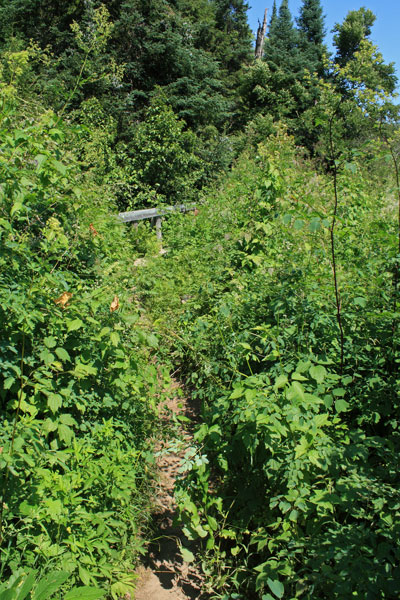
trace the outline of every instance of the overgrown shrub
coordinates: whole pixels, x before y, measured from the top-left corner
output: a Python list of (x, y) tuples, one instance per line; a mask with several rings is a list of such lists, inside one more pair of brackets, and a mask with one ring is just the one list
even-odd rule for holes
[[(21, 570), (34, 569), (36, 579), (59, 572), (65, 590), (73, 586), (100, 587), (116, 599), (134, 590), (134, 564), (142, 549), (141, 532), (149, 515), (152, 463), (151, 442), (158, 428), (155, 409), (165, 375), (153, 358), (158, 339), (139, 323), (140, 315), (132, 288), (132, 250), (127, 232), (116, 217), (116, 209), (90, 178), (87, 182), (68, 140), (80, 134), (50, 112), (20, 101), (13, 85), (2, 84), (0, 103), (0, 179), (1, 183), (0, 230), (2, 252), (0, 259), (1, 399), (0, 507), (1, 575), (3, 582), (14, 572), (14, 580), (22, 582)], [(12, 57), (22, 74), (25, 56)]]
[(159, 260), (147, 267), (141, 295), (159, 318), (158, 324), (195, 395), (203, 401), (203, 423), (196, 432), (196, 443), (188, 452), (186, 468), (176, 492), (187, 537), (204, 540), (204, 571), (218, 598), (345, 598), (397, 598), (400, 588), (398, 564), (399, 481), (395, 466), (399, 452), (397, 374), (398, 352), (397, 312), (393, 310), (394, 262), (397, 251), (395, 207), (387, 187), (376, 179), (373, 190), (368, 183), (375, 164), (367, 162), (368, 151), (338, 170), (339, 199), (334, 244), (343, 330), (343, 371), (332, 268), (331, 230), (334, 201), (332, 174), (318, 172), (285, 135), (277, 133), (253, 156), (245, 154), (221, 189), (206, 199), (197, 217), (177, 217), (168, 235), (169, 253), (162, 258), (164, 278), (158, 277)]

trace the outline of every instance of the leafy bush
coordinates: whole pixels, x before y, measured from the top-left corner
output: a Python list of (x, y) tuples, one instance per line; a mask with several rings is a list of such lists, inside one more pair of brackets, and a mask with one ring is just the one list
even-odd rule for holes
[[(0, 482), (1, 496), (0, 523), (2, 580), (12, 575), (28, 594), (17, 569), (34, 569), (38, 578), (54, 572), (59, 585), (101, 587), (116, 599), (134, 590), (133, 564), (142, 549), (141, 532), (149, 513), (152, 465), (151, 441), (159, 429), (154, 406), (166, 374), (153, 361), (158, 339), (139, 323), (140, 316), (131, 285), (132, 250), (125, 230), (115, 217), (116, 209), (94, 186), (90, 177), (88, 185), (68, 141), (80, 134), (52, 114), (19, 103), (13, 85), (2, 88), (0, 123), (1, 154), (0, 175), (3, 200), (0, 210), (1, 257), (0, 262), (1, 391), (0, 398), (3, 417), (1, 425)], [(31, 598), (41, 597), (39, 583)]]
[[(22, 572), (18, 569), (8, 581), (0, 585), (0, 600), (26, 600), (46, 600), (54, 595), (70, 576), (69, 572), (58, 571), (51, 573), (47, 576), (37, 581), (37, 571), (32, 571)], [(88, 586), (80, 586), (72, 589), (65, 595), (65, 600), (77, 600), (84, 597), (88, 600), (96, 600), (104, 596), (104, 591)]]
[(338, 174), (339, 196), (335, 250), (344, 334), (344, 367), (343, 372), (332, 272), (331, 226), (334, 202), (332, 175), (316, 171), (285, 134), (278, 133), (253, 156), (245, 154), (221, 189), (207, 198), (197, 217), (177, 217), (168, 235), (169, 253), (162, 258), (165, 277), (159, 278), (159, 260), (149, 265), (140, 292), (157, 317), (160, 328), (195, 395), (203, 400), (203, 421), (195, 434), (196, 444), (188, 451), (185, 471), (176, 492), (187, 537), (204, 541), (205, 574), (221, 598), (347, 598), (397, 598), (400, 588), (398, 557), (399, 486), (395, 467), (399, 451), (397, 375), (398, 353), (397, 313), (394, 309), (393, 266), (397, 250), (395, 208), (389, 192), (376, 178), (373, 191), (368, 182), (375, 167), (362, 156), (342, 166)]

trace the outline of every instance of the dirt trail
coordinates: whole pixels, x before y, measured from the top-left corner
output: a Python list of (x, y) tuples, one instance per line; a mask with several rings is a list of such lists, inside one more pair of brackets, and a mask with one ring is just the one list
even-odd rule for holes
[[(192, 438), (191, 432), (182, 429), (181, 433), (184, 440), (178, 451), (161, 452), (157, 459), (160, 476), (159, 492), (157, 498), (157, 506), (154, 518), (156, 531), (154, 540), (150, 546), (143, 565), (139, 570), (139, 579), (135, 595), (135, 600), (207, 600), (209, 596), (201, 593), (203, 578), (193, 565), (183, 561), (180, 551), (181, 542), (195, 553), (195, 549), (192, 543), (185, 539), (181, 530), (173, 524), (176, 508), (173, 492), (175, 482), (181, 462)], [(168, 413), (184, 414), (190, 418), (196, 418), (185, 397), (178, 398), (177, 391), (181, 386), (174, 382), (172, 386), (168, 401), (163, 403), (166, 407), (160, 416), (168, 419)], [(170, 443), (174, 444), (175, 440)]]

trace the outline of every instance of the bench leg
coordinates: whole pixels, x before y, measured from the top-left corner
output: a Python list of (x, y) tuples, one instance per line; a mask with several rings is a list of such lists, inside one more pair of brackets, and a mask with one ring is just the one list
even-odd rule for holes
[(155, 220), (156, 232), (157, 239), (160, 241), (162, 241), (162, 231), (161, 224), (162, 220), (161, 217), (157, 217)]

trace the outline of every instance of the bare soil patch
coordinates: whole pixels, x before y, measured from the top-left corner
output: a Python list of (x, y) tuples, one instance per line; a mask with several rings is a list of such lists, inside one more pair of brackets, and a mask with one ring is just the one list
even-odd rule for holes
[[(194, 543), (186, 539), (182, 532), (181, 528), (175, 525), (175, 518), (176, 506), (173, 493), (176, 478), (186, 450), (193, 440), (190, 426), (186, 428), (180, 427), (180, 434), (185, 442), (179, 446), (179, 450), (170, 451), (167, 444), (166, 448), (159, 448), (157, 460), (157, 465), (160, 475), (159, 487), (156, 510), (154, 515), (155, 535), (153, 541), (149, 546), (148, 552), (138, 572), (139, 578), (135, 596), (135, 600), (207, 600), (210, 596), (202, 592), (204, 578), (194, 565), (183, 561), (180, 550), (182, 544), (195, 554), (196, 550)], [(160, 409), (160, 418), (167, 419), (173, 414), (182, 414), (194, 420), (198, 414), (197, 407), (190, 404), (185, 395), (178, 397), (177, 390), (181, 388), (179, 383), (173, 382), (168, 400)], [(171, 440), (170, 446), (175, 448), (175, 440)]]

